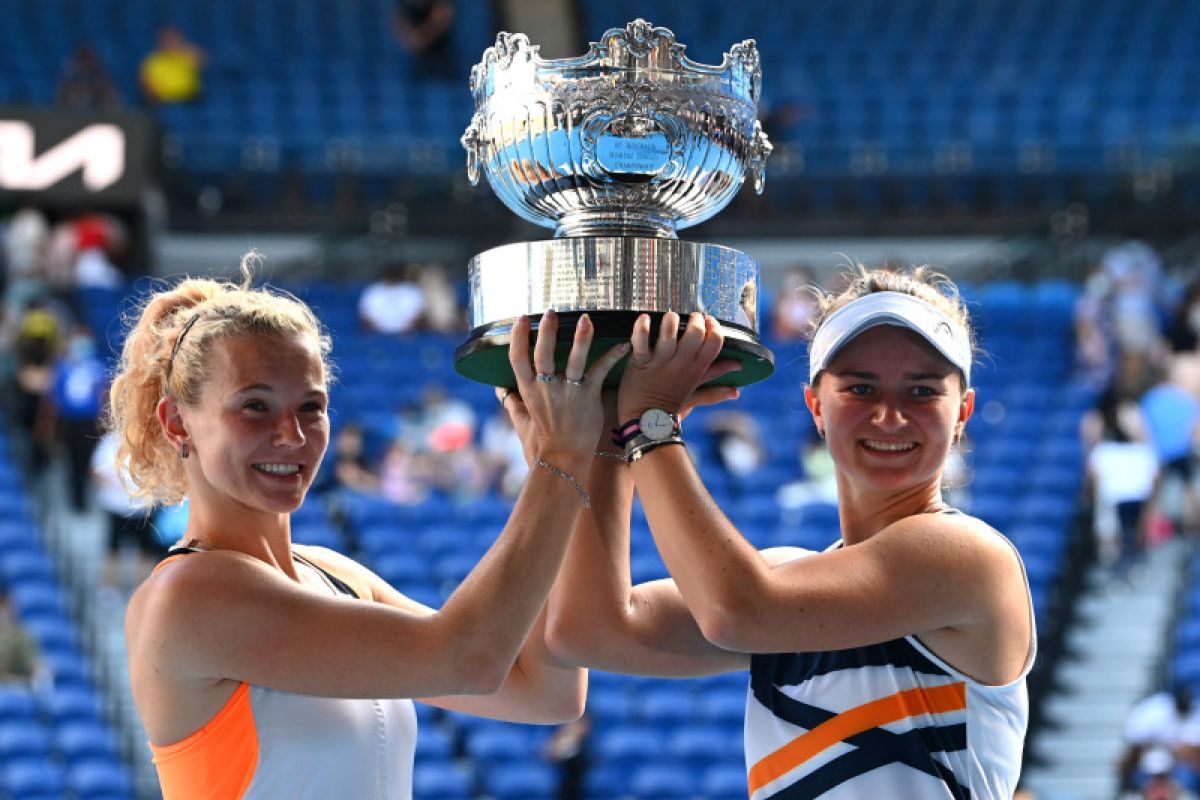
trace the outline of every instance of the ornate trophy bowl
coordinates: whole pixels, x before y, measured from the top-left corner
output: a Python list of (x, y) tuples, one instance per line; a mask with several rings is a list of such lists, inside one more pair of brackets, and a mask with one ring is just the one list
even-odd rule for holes
[(548, 307), (560, 313), (560, 339), (570, 341), (577, 318), (586, 311), (597, 328), (592, 358), (629, 335), (634, 318), (645, 311), (657, 325), (666, 311), (711, 313), (721, 324), (727, 337), (723, 357), (738, 358), (743, 367), (720, 381), (742, 385), (766, 378), (773, 370), (773, 354), (758, 341), (757, 289), (760, 271), (754, 259), (732, 248), (677, 240), (676, 230), (707, 220), (728, 204), (749, 172), (761, 193), (771, 147), (756, 117), (761, 77), (760, 61), (753, 39), (736, 44), (717, 67), (688, 60), (671, 31), (638, 19), (621, 29), (611, 29), (580, 58), (544, 60), (523, 34), (501, 33), (470, 74), (476, 112), (463, 137), (469, 178), (476, 185), (482, 172), (499, 198), (518, 216), (555, 231), (553, 240), (505, 245), (477, 255), (469, 264), (471, 334), (456, 353), (456, 369), (466, 377), (496, 385), (514, 385), (507, 357), (508, 333), (519, 314), (537, 320)]

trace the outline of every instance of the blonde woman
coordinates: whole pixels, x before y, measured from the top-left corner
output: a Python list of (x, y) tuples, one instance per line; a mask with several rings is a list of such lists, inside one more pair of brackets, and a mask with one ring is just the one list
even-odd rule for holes
[(580, 324), (563, 374), (554, 371), (555, 316), (546, 314), (530, 361), (531, 322), (523, 317), (513, 329), (511, 355), (519, 391), (500, 398), (525, 434), (531, 474), (494, 546), (438, 611), (408, 599), (358, 563), (332, 551), (292, 544), (289, 521), (316, 475), (328, 442), (329, 341), (309, 309), (295, 298), (252, 287), (247, 263), (241, 284), (192, 279), (149, 297), (127, 339), (112, 393), (110, 425), (122, 435), (120, 454), (139, 493), (151, 503), (191, 502), (185, 538), (135, 593), (127, 609), (126, 632), (133, 692), (168, 800), (200, 798), (410, 798), (416, 723), (411, 697), (469, 713), (525, 722), (558, 722), (580, 715), (587, 673), (553, 660), (544, 646), (541, 615), (576, 517), (588, 498), (583, 489), (602, 416), (598, 386), (623, 352), (616, 347), (583, 373), (593, 328)]

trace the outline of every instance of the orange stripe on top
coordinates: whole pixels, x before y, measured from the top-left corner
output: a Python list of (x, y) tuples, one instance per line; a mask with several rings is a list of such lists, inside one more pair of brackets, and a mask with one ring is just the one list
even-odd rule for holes
[(250, 701), (249, 684), (241, 683), (227, 702), (210, 721), (189, 736), (171, 745), (160, 746), (150, 745), (165, 800), (235, 800), (243, 796), (255, 774), (259, 755), (259, 745)]
[(829, 747), (859, 733), (919, 714), (934, 714), (966, 709), (965, 683), (960, 682), (932, 688), (916, 688), (899, 692), (848, 710), (800, 735), (782, 747), (761, 759), (748, 772), (749, 791), (751, 795), (761, 787), (777, 779)]

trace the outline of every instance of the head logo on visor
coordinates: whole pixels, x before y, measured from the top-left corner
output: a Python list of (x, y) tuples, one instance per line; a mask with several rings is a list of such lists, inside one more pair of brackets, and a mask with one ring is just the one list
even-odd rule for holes
[(814, 383), (819, 373), (826, 369), (836, 354), (843, 346), (868, 329), (881, 325), (888, 325), (906, 328), (919, 334), (963, 374), (965, 385), (970, 386), (972, 354), (969, 336), (965, 328), (931, 304), (913, 295), (900, 292), (883, 291), (869, 294), (854, 300), (831, 314), (816, 332), (810, 350), (810, 383)]

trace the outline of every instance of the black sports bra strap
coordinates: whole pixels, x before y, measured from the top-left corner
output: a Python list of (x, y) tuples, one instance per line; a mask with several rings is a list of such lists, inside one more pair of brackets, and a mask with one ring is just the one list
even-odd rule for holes
[[(361, 599), (357, 592), (347, 583), (332, 573), (299, 554), (293, 553), (293, 558), (317, 571), (328, 580), (335, 590), (342, 594)], [(171, 547), (162, 560), (175, 556), (203, 552), (207, 551), (197, 548), (189, 547), (184, 544), (180, 544)]]
[(357, 599), (361, 599), (357, 593), (345, 582), (332, 573), (299, 554), (293, 553), (293, 558), (313, 568), (323, 575), (340, 593), (348, 595)]

